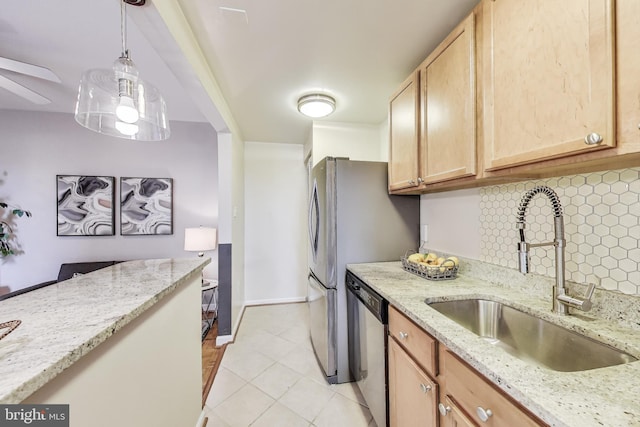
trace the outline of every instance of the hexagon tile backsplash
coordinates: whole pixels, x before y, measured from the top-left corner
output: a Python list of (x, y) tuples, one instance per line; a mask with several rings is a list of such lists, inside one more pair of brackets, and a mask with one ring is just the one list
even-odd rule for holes
[[(481, 255), (483, 261), (517, 269), (517, 242), (516, 215), (520, 200), (526, 191), (537, 185), (547, 185), (557, 193), (563, 206), (566, 244), (566, 279), (579, 283), (597, 283), (598, 277), (604, 289), (619, 291), (628, 294), (640, 295), (640, 168), (614, 170), (486, 187), (480, 189)], [(543, 195), (536, 195), (530, 204), (526, 217), (527, 221), (526, 236), (529, 243), (549, 242), (553, 240), (553, 213), (548, 199)], [(554, 250), (552, 246), (531, 248), (531, 271), (545, 276), (555, 277)]]

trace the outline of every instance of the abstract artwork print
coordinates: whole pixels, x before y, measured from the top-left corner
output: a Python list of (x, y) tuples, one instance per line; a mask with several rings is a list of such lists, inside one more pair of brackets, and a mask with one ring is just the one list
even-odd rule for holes
[(172, 178), (121, 178), (121, 235), (173, 235), (172, 212)]
[(115, 190), (115, 177), (99, 176), (57, 175), (57, 236), (107, 236), (115, 234), (114, 198)]

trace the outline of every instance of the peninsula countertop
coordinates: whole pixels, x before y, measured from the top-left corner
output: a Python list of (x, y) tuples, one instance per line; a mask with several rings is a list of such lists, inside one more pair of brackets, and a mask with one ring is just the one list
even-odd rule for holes
[(182, 285), (196, 277), (209, 262), (209, 258), (190, 258), (186, 259), (160, 259), (128, 261), (11, 298), (0, 302), (0, 323), (13, 320), (22, 320), (21, 325), (0, 341), (0, 404), (19, 403), (141, 314)]
[[(499, 285), (463, 272), (454, 280), (430, 281), (403, 270), (400, 261), (383, 263), (350, 264), (346, 267), (387, 299), (389, 303), (401, 311), (509, 395), (551, 426), (640, 426), (640, 361), (609, 367), (579, 372), (559, 372), (531, 365), (508, 354), (428, 306), (426, 302), (431, 302), (478, 297), (502, 302), (621, 349), (636, 357), (640, 357), (640, 330), (634, 322), (624, 323), (592, 317), (587, 313), (561, 317), (550, 312), (551, 302), (518, 289)], [(567, 353), (568, 358), (577, 356)], [(621, 313), (625, 307), (618, 307)]]

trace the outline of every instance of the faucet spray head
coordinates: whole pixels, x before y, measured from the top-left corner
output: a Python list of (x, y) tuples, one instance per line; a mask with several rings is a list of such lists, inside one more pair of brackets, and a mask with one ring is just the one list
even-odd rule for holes
[(530, 255), (529, 250), (529, 243), (523, 241), (518, 243), (518, 253), (519, 271), (524, 274), (529, 273)]
[(518, 255), (519, 271), (523, 274), (529, 273), (530, 254), (529, 253), (530, 245), (525, 241), (525, 237), (524, 233), (525, 225), (524, 221), (520, 221), (516, 224), (519, 231), (520, 242), (518, 244)]

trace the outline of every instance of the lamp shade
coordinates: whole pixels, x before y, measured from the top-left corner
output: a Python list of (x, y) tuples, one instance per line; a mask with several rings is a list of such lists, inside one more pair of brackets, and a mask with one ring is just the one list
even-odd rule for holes
[(185, 233), (184, 250), (187, 251), (202, 252), (216, 249), (217, 241), (217, 232), (216, 228), (206, 227), (196, 227), (194, 228), (186, 228)]
[(157, 141), (169, 138), (170, 132), (166, 103), (158, 90), (152, 85), (138, 78), (132, 89), (132, 97), (125, 100), (132, 104), (128, 107), (136, 112), (137, 120), (122, 120), (122, 114), (118, 115), (118, 111), (122, 110), (123, 102), (119, 96), (118, 81), (113, 69), (90, 69), (83, 73), (80, 83), (75, 111), (75, 120), (81, 125), (93, 131), (114, 137), (145, 141)]

